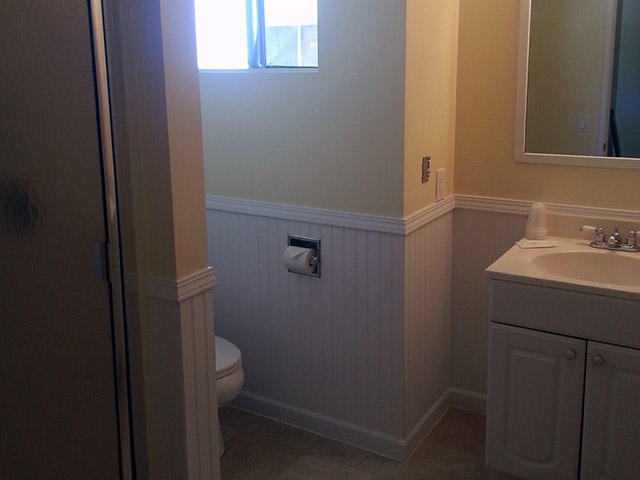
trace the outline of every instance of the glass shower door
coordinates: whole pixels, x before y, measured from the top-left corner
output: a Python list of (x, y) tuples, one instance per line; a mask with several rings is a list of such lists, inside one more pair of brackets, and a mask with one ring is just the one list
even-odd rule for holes
[(110, 285), (103, 277), (103, 246), (107, 238), (98, 116), (97, 111), (89, 8), (87, 2), (59, 2), (39, 1), (0, 3), (0, 212), (0, 479), (121, 479), (117, 404), (115, 386)]

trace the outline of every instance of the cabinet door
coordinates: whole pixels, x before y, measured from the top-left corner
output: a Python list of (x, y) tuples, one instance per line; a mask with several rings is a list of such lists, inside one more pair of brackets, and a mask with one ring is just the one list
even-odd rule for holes
[(578, 473), (586, 341), (514, 327), (492, 324), (490, 329), (487, 431), (487, 465), (497, 470), (528, 479), (577, 479)]
[(581, 479), (586, 480), (604, 479), (611, 480), (640, 480), (640, 351), (631, 349), (590, 342), (588, 347), (583, 436), (583, 449), (581, 471)]

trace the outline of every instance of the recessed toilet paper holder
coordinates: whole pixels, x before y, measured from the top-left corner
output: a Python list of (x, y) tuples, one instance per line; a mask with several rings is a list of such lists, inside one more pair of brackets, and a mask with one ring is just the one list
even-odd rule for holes
[(314, 266), (314, 270), (310, 273), (298, 272), (300, 271), (287, 270), (290, 272), (320, 278), (321, 276), (321, 240), (307, 237), (292, 235), (287, 235), (287, 246), (306, 248), (313, 250), (314, 254), (312, 259)]

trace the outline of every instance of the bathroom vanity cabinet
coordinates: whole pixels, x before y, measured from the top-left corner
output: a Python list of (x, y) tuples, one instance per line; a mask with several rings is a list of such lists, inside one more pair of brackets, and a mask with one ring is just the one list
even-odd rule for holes
[(640, 351), (566, 336), (492, 323), (490, 333), (490, 358), (487, 438), (487, 464), (497, 470), (528, 479), (640, 479)]
[[(490, 286), (490, 311), (486, 462), (495, 479), (640, 480), (640, 299), (633, 293), (606, 295), (603, 291), (583, 285), (573, 288), (572, 283), (511, 271), (513, 265), (498, 261), (487, 270)], [(512, 250), (504, 256), (521, 254)]]

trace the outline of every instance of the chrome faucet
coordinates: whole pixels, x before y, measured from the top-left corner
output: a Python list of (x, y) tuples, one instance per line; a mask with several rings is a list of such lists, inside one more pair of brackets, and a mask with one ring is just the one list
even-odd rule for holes
[(616, 248), (620, 246), (622, 243), (621, 238), (618, 231), (618, 228), (615, 228), (615, 233), (608, 238), (607, 245), (610, 247)]
[(581, 232), (595, 234), (595, 241), (590, 242), (590, 246), (594, 248), (632, 252), (640, 252), (638, 245), (637, 239), (640, 232), (631, 230), (627, 235), (626, 241), (624, 242), (616, 227), (614, 233), (607, 238), (604, 232), (603, 228), (585, 225), (579, 228)]

